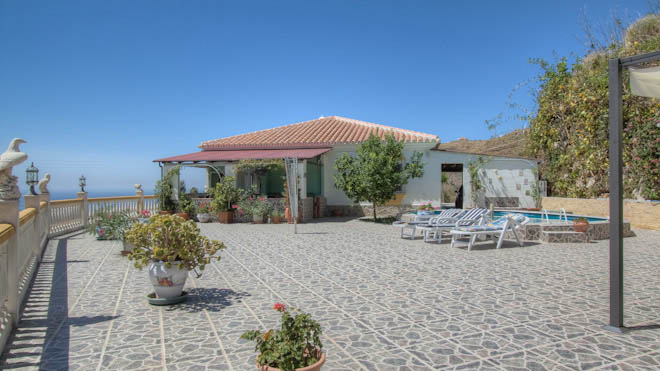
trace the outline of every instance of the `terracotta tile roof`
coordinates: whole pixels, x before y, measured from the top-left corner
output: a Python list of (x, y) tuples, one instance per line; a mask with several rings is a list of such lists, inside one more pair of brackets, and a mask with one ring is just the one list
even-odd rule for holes
[(371, 132), (383, 139), (386, 133), (392, 133), (396, 139), (408, 143), (423, 142), (432, 143), (439, 142), (439, 138), (435, 135), (397, 128), (363, 121), (335, 116), (330, 116), (317, 119), (239, 135), (202, 142), (198, 147), (204, 150), (234, 149), (241, 148), (268, 148), (317, 147), (338, 144), (344, 144), (359, 143), (365, 141)]

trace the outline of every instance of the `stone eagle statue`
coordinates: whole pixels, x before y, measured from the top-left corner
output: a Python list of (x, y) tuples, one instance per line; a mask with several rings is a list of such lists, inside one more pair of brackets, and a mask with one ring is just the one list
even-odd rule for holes
[(134, 189), (135, 187), (136, 192), (143, 192), (142, 187), (142, 185), (140, 184), (134, 184)]
[(14, 200), (20, 198), (20, 192), (17, 185), (18, 178), (12, 175), (12, 168), (24, 162), (28, 157), (26, 153), (20, 152), (19, 145), (26, 142), (25, 140), (18, 138), (14, 138), (11, 142), (7, 150), (0, 155), (0, 199), (9, 200)]
[(49, 173), (46, 173), (43, 178), (39, 181), (38, 185), (39, 191), (42, 194), (48, 194), (49, 192), (47, 188), (47, 186), (50, 181), (51, 177)]

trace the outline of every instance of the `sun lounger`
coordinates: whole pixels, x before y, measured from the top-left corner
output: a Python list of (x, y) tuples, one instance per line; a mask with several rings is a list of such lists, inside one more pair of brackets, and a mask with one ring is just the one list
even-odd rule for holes
[[(407, 238), (414, 239), (416, 234), (417, 226), (424, 225), (428, 225), (435, 222), (440, 219), (443, 219), (455, 217), (460, 215), (465, 211), (460, 209), (445, 209), (447, 210), (442, 210), (440, 214), (430, 215), (428, 219), (423, 218), (417, 219), (421, 216), (416, 217), (415, 221), (408, 222), (404, 222), (398, 221), (391, 224), (396, 227), (401, 228), (401, 238)], [(410, 230), (409, 234), (404, 233)]]
[(456, 227), (449, 232), (452, 237), (451, 246), (453, 248), (458, 238), (469, 237), (468, 247), (468, 251), (470, 251), (477, 237), (482, 236), (491, 237), (494, 241), (495, 237), (499, 237), (495, 248), (499, 249), (503, 243), (504, 237), (507, 231), (511, 231), (519, 245), (523, 246), (518, 233), (521, 226), (527, 223), (529, 219), (523, 215), (519, 214), (510, 214), (499, 218), (489, 223), (485, 223), (477, 225), (462, 227)]
[(443, 232), (447, 232), (452, 229), (458, 227), (469, 226), (480, 223), (482, 219), (489, 211), (488, 209), (478, 208), (472, 208), (474, 209), (467, 210), (457, 217), (440, 219), (426, 225), (417, 226), (417, 229), (423, 232), (425, 242), (436, 241), (440, 241), (443, 236)]

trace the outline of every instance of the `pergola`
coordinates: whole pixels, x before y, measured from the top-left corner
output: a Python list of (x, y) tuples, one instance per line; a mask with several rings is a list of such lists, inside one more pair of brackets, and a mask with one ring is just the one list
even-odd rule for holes
[(622, 145), (623, 120), (622, 107), (622, 72), (625, 67), (631, 70), (631, 90), (634, 95), (660, 98), (660, 68), (656, 67), (640, 69), (634, 68), (643, 64), (660, 60), (660, 51), (630, 57), (610, 59), (609, 64), (609, 161), (610, 213), (610, 314), (609, 323), (606, 328), (612, 331), (622, 333), (624, 329), (623, 318), (623, 196)]

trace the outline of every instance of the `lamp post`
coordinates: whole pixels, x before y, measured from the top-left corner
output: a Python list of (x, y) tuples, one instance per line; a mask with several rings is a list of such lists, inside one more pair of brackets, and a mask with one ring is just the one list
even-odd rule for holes
[(34, 188), (35, 185), (38, 184), (39, 179), (38, 178), (38, 168), (34, 167), (34, 165), (32, 162), (31, 166), (26, 169), (26, 182), (30, 187), (30, 191), (31, 195), (35, 195), (37, 194)]
[(85, 192), (84, 186), (85, 188), (86, 184), (86, 179), (84, 175), (80, 175), (82, 176), (79, 179), (79, 185), (81, 189), (81, 192)]

